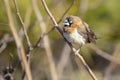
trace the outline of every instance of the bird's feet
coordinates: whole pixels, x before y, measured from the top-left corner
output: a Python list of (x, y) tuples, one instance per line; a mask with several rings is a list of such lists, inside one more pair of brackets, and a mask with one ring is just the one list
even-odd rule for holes
[(80, 47), (79, 49), (75, 51), (75, 55), (79, 54), (80, 51)]

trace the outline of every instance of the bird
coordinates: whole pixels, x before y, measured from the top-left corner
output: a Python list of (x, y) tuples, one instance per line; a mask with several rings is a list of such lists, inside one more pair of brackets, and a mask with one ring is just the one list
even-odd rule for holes
[(88, 27), (90, 26), (79, 17), (77, 16), (71, 16), (73, 15), (66, 17), (63, 23), (63, 35), (68, 42), (72, 44), (77, 44), (81, 47), (77, 50), (79, 51), (82, 46), (83, 45), (87, 43), (92, 43), (90, 42), (96, 43), (96, 40), (97, 38), (93, 31)]

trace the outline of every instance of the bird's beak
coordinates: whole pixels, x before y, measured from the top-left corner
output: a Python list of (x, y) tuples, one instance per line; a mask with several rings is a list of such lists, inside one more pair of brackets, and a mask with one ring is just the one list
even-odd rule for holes
[(68, 21), (69, 20), (65, 20), (63, 24), (65, 26), (69, 26), (70, 25)]

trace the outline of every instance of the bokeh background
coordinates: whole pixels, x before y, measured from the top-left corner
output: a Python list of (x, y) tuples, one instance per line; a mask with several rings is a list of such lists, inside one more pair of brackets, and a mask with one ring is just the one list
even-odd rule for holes
[[(61, 21), (60, 25), (62, 28), (62, 23), (66, 16), (73, 15), (79, 16), (83, 20), (88, 23), (90, 27), (100, 39), (97, 40), (95, 45), (97, 45), (93, 47), (96, 47), (110, 55), (117, 60), (120, 61), (120, 9), (120, 0), (75, 0), (75, 1), (71, 8), (66, 14), (62, 21)], [(56, 69), (58, 73), (58, 76), (60, 76), (60, 80), (92, 80), (92, 79), (79, 60), (75, 56), (71, 51), (69, 47), (56, 29), (54, 30), (48, 34), (49, 42), (52, 53), (53, 60), (55, 64)], [(18, 80), (21, 78), (22, 72), (21, 65), (19, 64), (19, 60), (17, 54), (17, 50), (16, 45), (9, 27), (9, 23), (5, 8), (4, 1), (0, 0), (0, 73), (2, 76), (2, 72), (8, 64), (12, 64), (15, 66), (15, 70), (13, 74), (14, 80)], [(36, 0), (37, 2), (36, 4), (42, 16), (42, 21), (38, 21), (34, 10), (33, 5), (34, 0), (17, 0), (18, 7), (22, 18), (25, 24), (28, 35), (30, 39), (31, 44), (34, 45), (39, 38), (39, 37), (42, 33), (41, 27), (39, 26), (40, 22), (44, 22), (46, 26), (45, 27), (47, 28), (46, 32), (47, 32), (54, 26), (52, 22), (44, 9), (43, 4), (42, 6), (41, 0)], [(88, 46), (93, 44), (86, 44), (86, 45), (82, 47), (80, 55), (81, 54), (84, 58), (85, 60), (92, 70), (98, 79), (99, 80), (120, 80), (120, 64), (116, 64), (114, 61), (112, 62), (102, 57), (95, 52), (97, 51), (92, 49)], [(46, 54), (44, 42), (42, 40), (41, 47), (33, 49), (31, 52), (31, 56), (30, 58), (31, 64), (30, 66), (32, 71), (33, 79), (34, 80), (51, 80), (51, 72), (49, 66), (49, 60)], [(56, 20), (56, 21), (60, 21), (59, 20), (63, 14), (72, 2), (72, 0), (46, 0), (47, 4), (49, 8)], [(28, 46), (27, 45), (24, 34), (22, 32), (21, 26), (22, 26), (19, 19), (16, 14), (15, 6), (14, 5), (13, 0), (7, 0), (9, 1), (15, 25), (17, 30), (20, 35), (25, 50), (27, 51)]]

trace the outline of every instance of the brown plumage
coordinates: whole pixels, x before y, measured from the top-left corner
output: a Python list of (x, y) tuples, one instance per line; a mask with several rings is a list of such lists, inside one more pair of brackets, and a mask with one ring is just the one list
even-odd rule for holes
[(95, 41), (97, 38), (93, 31), (89, 28), (88, 24), (82, 21), (79, 17), (75, 16), (70, 16), (66, 18), (64, 22), (64, 28), (63, 26), (64, 35), (69, 42), (74, 43), (82, 44), (87, 43), (94, 42), (95, 44)]

